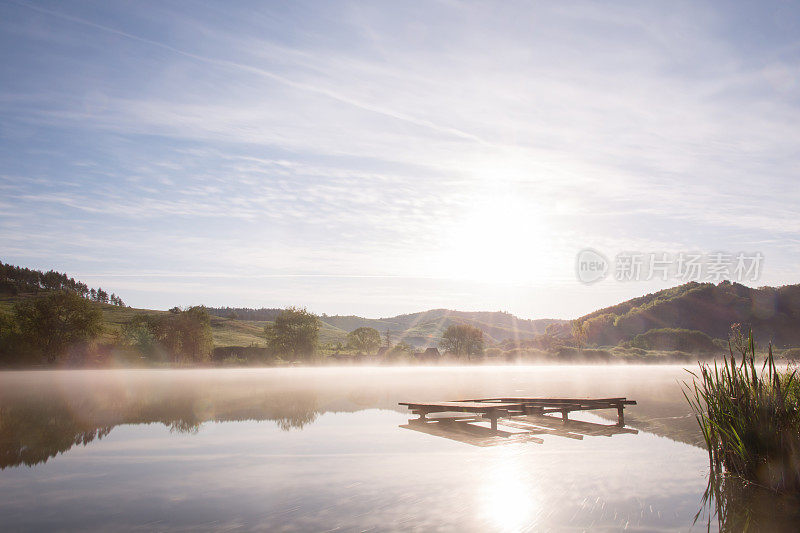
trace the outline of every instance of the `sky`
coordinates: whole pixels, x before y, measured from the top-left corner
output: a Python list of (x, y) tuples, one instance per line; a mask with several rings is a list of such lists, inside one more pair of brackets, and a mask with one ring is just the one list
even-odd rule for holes
[[(302, 306), (319, 313), (382, 317), (434, 308), (511, 312), (525, 318), (572, 318), (635, 296), (682, 283), (689, 278), (617, 279), (618, 257), (664, 254), (674, 262), (681, 253), (763, 256), (752, 286), (800, 283), (800, 8), (790, 2), (524, 2), (510, 1), (344, 2), (0, 1), (0, 262), (61, 271), (118, 294), (132, 306), (165, 309), (177, 305), (268, 307)], [(576, 276), (576, 256), (588, 247), (607, 259), (609, 275), (589, 285)], [(704, 274), (694, 281), (719, 281)]]

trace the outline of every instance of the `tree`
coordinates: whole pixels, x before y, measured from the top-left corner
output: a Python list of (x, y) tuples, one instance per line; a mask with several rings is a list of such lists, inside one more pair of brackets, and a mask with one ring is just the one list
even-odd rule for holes
[(19, 353), (17, 342), (18, 337), (15, 323), (12, 316), (0, 309), (0, 365), (4, 364), (8, 364), (16, 362), (21, 358), (23, 354)]
[(165, 316), (160, 323), (157, 337), (164, 342), (167, 348), (173, 355), (174, 360), (190, 362), (204, 362), (209, 360), (213, 347), (213, 341), (209, 314), (203, 306), (195, 306), (185, 310)]
[(586, 342), (587, 335), (586, 334), (586, 328), (584, 327), (584, 323), (578, 320), (573, 320), (571, 323), (571, 329), (572, 335), (576, 342), (578, 347), (578, 351), (582, 351), (584, 346)]
[(52, 270), (51, 270), (41, 275), (41, 283), (44, 289), (49, 290), (58, 290), (62, 288), (62, 275)]
[(370, 353), (378, 348), (381, 343), (381, 335), (376, 329), (369, 327), (360, 327), (347, 334), (347, 342), (348, 346), (361, 352)]
[(266, 326), (264, 331), (270, 348), (279, 355), (289, 355), (295, 358), (311, 358), (314, 354), (317, 347), (319, 331), (321, 323), (317, 316), (302, 308), (289, 307), (281, 312), (275, 319), (273, 324)]
[(103, 303), (108, 303), (108, 294), (102, 288), (98, 288), (97, 293), (97, 301)]
[(477, 328), (466, 324), (450, 325), (443, 335), (440, 347), (447, 351), (457, 355), (465, 355), (469, 356), (482, 354), (484, 349), (483, 332)]
[(140, 314), (135, 316), (123, 326), (122, 333), (127, 343), (146, 357), (153, 359), (168, 357), (175, 363), (186, 362), (190, 363), (205, 362), (209, 360), (213, 349), (213, 341), (209, 314), (203, 306), (197, 306), (184, 310), (175, 307), (167, 314), (156, 315)]
[(19, 302), (14, 309), (14, 318), (20, 337), (30, 349), (38, 355), (44, 356), (49, 363), (55, 362), (69, 347), (78, 343), (88, 341), (99, 335), (102, 329), (102, 313), (98, 308), (71, 291), (58, 291), (36, 298)]
[(76, 285), (76, 290), (77, 294), (83, 298), (87, 298), (89, 294), (89, 289), (87, 285), (83, 283), (79, 282)]
[(141, 313), (133, 317), (121, 327), (122, 338), (125, 344), (132, 348), (147, 359), (156, 360), (165, 359), (162, 356), (163, 350), (158, 340), (157, 336), (159, 329), (159, 319), (157, 316)]
[(387, 348), (391, 348), (392, 344), (391, 343), (391, 336), (393, 332), (391, 330), (387, 329), (385, 332), (385, 336), (386, 346)]

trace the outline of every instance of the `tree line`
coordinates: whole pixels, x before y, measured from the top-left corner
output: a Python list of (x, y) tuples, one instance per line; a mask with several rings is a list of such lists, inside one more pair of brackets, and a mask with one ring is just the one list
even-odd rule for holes
[(17, 266), (0, 262), (0, 294), (17, 295), (27, 293), (37, 293), (43, 291), (67, 291), (72, 292), (83, 298), (98, 302), (124, 307), (125, 303), (120, 297), (113, 293), (109, 294), (101, 288), (90, 288), (84, 283), (76, 280), (66, 274), (50, 270), (46, 272)]
[[(122, 324), (118, 332), (110, 332), (104, 323), (101, 309), (93, 303), (68, 290), (58, 290), (24, 299), (15, 304), (11, 313), (0, 311), (0, 366), (55, 364), (62, 362), (84, 362), (97, 352), (98, 341), (103, 336), (106, 348), (129, 362), (139, 361), (153, 363), (186, 364), (202, 364), (210, 362), (214, 346), (208, 310), (200, 305), (184, 309), (176, 307), (167, 312), (135, 314)], [(291, 307), (283, 311), (263, 329), (269, 351), (276, 357), (292, 361), (313, 361), (319, 354), (320, 318), (304, 309)], [(483, 336), (480, 330), (468, 325), (452, 325), (445, 331), (440, 347), (454, 356), (474, 356), (483, 354)], [(381, 334), (373, 328), (360, 327), (347, 334), (346, 344), (339, 347), (365, 355), (374, 354), (382, 344)], [(412, 358), (415, 349), (404, 342), (386, 346), (386, 358)]]
[(101, 288), (93, 288), (65, 274), (51, 270), (45, 272), (0, 262), (0, 294), (21, 297), (8, 313), (0, 309), (0, 365), (53, 364), (66, 358), (85, 359), (95, 347), (96, 340), (105, 332), (102, 311), (94, 302), (126, 307), (124, 301), (114, 293), (110, 294)]
[[(28, 297), (15, 303), (10, 313), (0, 310), (0, 366), (52, 365), (63, 362), (83, 363), (102, 353), (113, 353), (126, 360), (183, 364), (204, 363), (210, 361), (213, 345), (209, 314), (204, 307), (174, 308), (168, 312), (154, 313), (138, 313), (126, 321), (119, 332), (110, 332), (104, 323), (101, 309), (94, 303), (72, 291), (62, 289)], [(104, 343), (99, 347), (102, 336)]]
[[(93, 302), (124, 306), (122, 299), (99, 288), (95, 289), (64, 274), (53, 271), (44, 272), (0, 263), (0, 292), (22, 296), (8, 313), (0, 309), (0, 366), (55, 364), (66, 361), (84, 362), (96, 356), (112, 354), (128, 360), (176, 364), (209, 363), (214, 348), (209, 314), (249, 320), (270, 320), (263, 332), (268, 350), (274, 357), (289, 360), (314, 360), (320, 353), (319, 333), (322, 323), (318, 316), (302, 308), (291, 307), (286, 309), (208, 308), (197, 306), (184, 309), (176, 307), (167, 312), (142, 312), (129, 317), (118, 329), (110, 329), (103, 319), (102, 309)], [(456, 356), (480, 355), (483, 351), (483, 333), (477, 328), (467, 325), (453, 325), (446, 330), (441, 345), (442, 349)], [(383, 344), (381, 333), (372, 327), (359, 327), (348, 333), (344, 344), (340, 342), (334, 346), (334, 351), (347, 350), (364, 355), (374, 354)], [(414, 348), (403, 341), (392, 345), (387, 330), (385, 356), (390, 358), (414, 356)]]

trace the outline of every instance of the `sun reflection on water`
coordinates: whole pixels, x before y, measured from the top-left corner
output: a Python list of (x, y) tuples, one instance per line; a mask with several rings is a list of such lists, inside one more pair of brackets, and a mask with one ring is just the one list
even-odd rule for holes
[(497, 454), (487, 467), (482, 481), (479, 502), (484, 520), (496, 531), (528, 531), (536, 527), (542, 510), (540, 489), (528, 470), (530, 466), (519, 460), (519, 454), (524, 452), (515, 445), (494, 450)]

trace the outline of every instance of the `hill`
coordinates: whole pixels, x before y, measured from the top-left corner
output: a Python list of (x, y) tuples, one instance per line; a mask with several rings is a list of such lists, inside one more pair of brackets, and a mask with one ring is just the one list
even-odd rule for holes
[[(752, 288), (723, 280), (720, 284), (692, 282), (635, 298), (590, 313), (572, 321), (549, 319), (525, 320), (506, 312), (469, 312), (439, 309), (376, 319), (355, 316), (321, 315), (320, 344), (335, 350), (334, 344), (345, 341), (347, 333), (360, 327), (371, 327), (390, 337), (392, 343), (405, 342), (417, 347), (438, 346), (445, 330), (451, 325), (464, 324), (476, 327), (484, 333), (486, 344), (504, 356), (513, 357), (526, 350), (561, 355), (580, 349), (581, 345), (611, 347), (616, 351), (599, 354), (605, 356), (616, 355), (621, 350), (637, 354), (647, 351), (698, 353), (715, 353), (723, 348), (732, 324), (739, 323), (745, 328), (752, 327), (759, 343), (773, 342), (777, 348), (800, 347), (800, 285)], [(123, 325), (138, 314), (159, 315), (168, 311), (128, 308), (120, 298), (101, 289), (93, 289), (65, 274), (52, 271), (45, 272), (18, 267), (0, 262), (0, 311), (11, 311), (15, 302), (47, 291), (68, 290), (81, 295), (102, 311), (104, 328), (101, 340), (113, 343)], [(276, 308), (224, 308), (209, 308), (214, 346), (219, 348), (265, 346), (264, 328), (282, 311)]]
[[(709, 337), (719, 339), (727, 339), (732, 324), (739, 323), (746, 327), (752, 327), (758, 341), (764, 343), (771, 341), (778, 347), (800, 346), (800, 285), (752, 288), (736, 283), (723, 281), (718, 284), (692, 282), (626, 301), (594, 312), (578, 318), (575, 322), (581, 327), (587, 343), (605, 346), (612, 346), (635, 338), (652, 330), (689, 330), (703, 333)], [(560, 336), (572, 336), (572, 324), (561, 324), (550, 330)]]
[[(393, 343), (402, 341), (417, 347), (437, 345), (446, 329), (453, 324), (467, 324), (481, 329), (486, 337), (487, 343), (493, 344), (508, 339), (529, 339), (544, 333), (546, 327), (552, 323), (560, 324), (566, 321), (552, 319), (526, 320), (505, 312), (466, 312), (443, 309), (432, 310), (386, 318), (372, 319), (357, 316), (323, 315), (320, 318), (323, 324), (321, 332), (321, 341), (326, 342), (343, 341), (347, 333), (361, 327), (371, 327), (384, 334), (388, 331)], [(238, 320), (251, 317), (258, 319), (254, 324), (265, 324), (272, 321), (281, 309), (269, 309), (227, 308), (207, 308), (216, 319)]]

